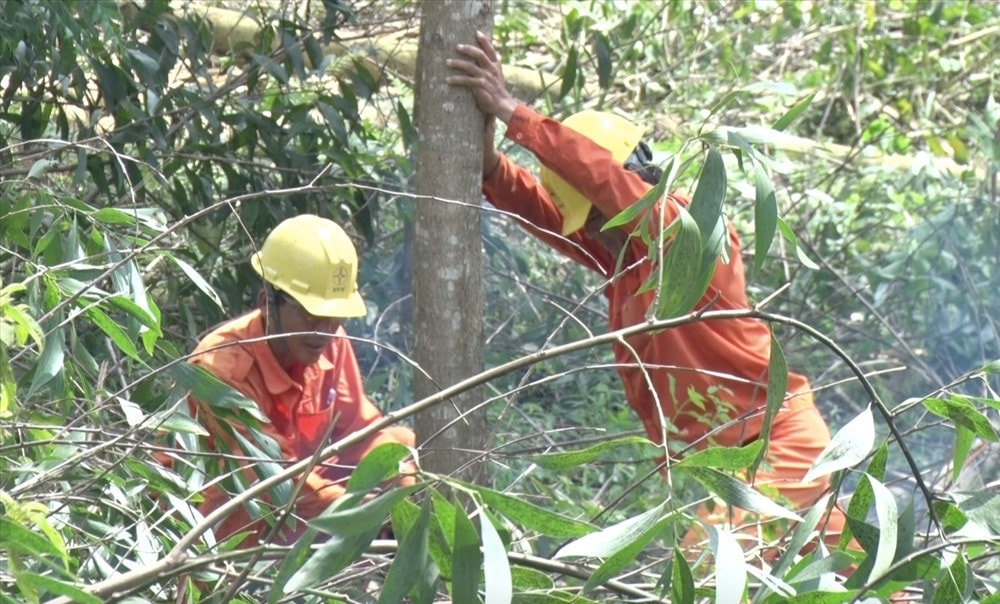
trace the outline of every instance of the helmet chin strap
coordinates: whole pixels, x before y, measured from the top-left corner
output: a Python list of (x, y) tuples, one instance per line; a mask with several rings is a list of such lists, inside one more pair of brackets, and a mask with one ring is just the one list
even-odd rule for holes
[(275, 288), (270, 283), (265, 283), (265, 312), (266, 316), (265, 327), (265, 335), (273, 335), (282, 333), (282, 329), (279, 316), (277, 310), (277, 296)]

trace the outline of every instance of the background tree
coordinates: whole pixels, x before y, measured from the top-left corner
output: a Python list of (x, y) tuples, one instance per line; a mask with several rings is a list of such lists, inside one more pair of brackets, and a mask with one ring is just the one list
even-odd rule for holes
[[(422, 3), (414, 112), (418, 137), (414, 187), (417, 200), (413, 228), (414, 359), (419, 370), (414, 380), (414, 400), (426, 398), (483, 370), (483, 293), (481, 225), (483, 130), (484, 117), (467, 91), (453, 89), (444, 81), (449, 72), (444, 61), (454, 55), (455, 45), (473, 40), (477, 31), (492, 32), (493, 2), (478, 0)], [(474, 481), (485, 469), (482, 451), (486, 450), (489, 433), (482, 387), (468, 390), (417, 416), (415, 423), (425, 468), (433, 473), (458, 474)]]

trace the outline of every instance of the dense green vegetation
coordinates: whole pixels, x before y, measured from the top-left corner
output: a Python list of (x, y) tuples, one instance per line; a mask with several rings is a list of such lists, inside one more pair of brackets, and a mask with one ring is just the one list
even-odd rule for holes
[[(349, 325), (372, 398), (386, 410), (405, 410), (412, 402), (405, 228), (412, 216), (412, 63), (385, 60), (385, 40), (399, 50), (415, 39), (420, 4), (397, 1), (235, 2), (253, 17), (255, 37), (203, 10), (223, 2), (5, 1), (0, 8), (0, 507), (0, 600), (175, 601), (228, 601), (410, 601), (503, 602), (621, 601), (646, 597), (679, 602), (849, 602), (911, 590), (913, 598), (941, 602), (1000, 602), (1000, 502), (996, 427), (1000, 396), (1000, 104), (1000, 8), (993, 2), (613, 1), (497, 2), (495, 37), (511, 74), (540, 72), (550, 88), (518, 87), (522, 99), (560, 117), (585, 106), (616, 108), (647, 124), (658, 162), (679, 166), (672, 185), (689, 190), (725, 175), (725, 214), (742, 232), (751, 293), (770, 319), (788, 367), (808, 375), (842, 445), (820, 469), (834, 474), (863, 553), (816, 551), (793, 560), (823, 509), (817, 506), (793, 532), (770, 524), (758, 543), (719, 528), (705, 556), (679, 550), (675, 541), (693, 521), (689, 509), (707, 492), (752, 511), (773, 511), (773, 501), (723, 485), (755, 458), (754, 446), (692, 458), (663, 476), (622, 394), (606, 339), (588, 347), (573, 344), (606, 331), (606, 308), (597, 278), (555, 256), (489, 208), (484, 225), (487, 366), (510, 368), (485, 377), (494, 434), (489, 488), (429, 476), (413, 491), (394, 491), (363, 505), (353, 496), (315, 525), (319, 535), (334, 534), (312, 555), (305, 540), (293, 551), (273, 545), (245, 552), (210, 541), (191, 506), (219, 472), (184, 404), (189, 390), (218, 402), (220, 413), (247, 414), (245, 401), (188, 369), (183, 357), (207, 328), (252, 306), (259, 285), (246, 260), (274, 224), (293, 213), (312, 212), (349, 224), (357, 237), (369, 317)], [(356, 474), (350, 489), (359, 497), (392, 472), (402, 451), (388, 448)], [(859, 569), (844, 587), (830, 588), (827, 574), (854, 562)], [(290, 475), (272, 465), (274, 502), (280, 503)], [(400, 542), (373, 541), (387, 515)], [(222, 472), (222, 483), (236, 494), (246, 490), (238, 474)], [(773, 539), (784, 557), (764, 562), (758, 549)], [(170, 470), (153, 461), (154, 451), (175, 457)]]

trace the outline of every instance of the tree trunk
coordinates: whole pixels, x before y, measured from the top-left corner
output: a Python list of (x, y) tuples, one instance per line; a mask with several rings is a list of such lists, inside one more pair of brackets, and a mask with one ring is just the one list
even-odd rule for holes
[[(413, 241), (413, 299), (414, 359), (429, 378), (416, 371), (414, 378), (414, 400), (420, 400), (483, 370), (483, 297), (481, 238), (481, 191), (484, 118), (467, 90), (449, 86), (445, 80), (449, 71), (444, 60), (454, 56), (457, 43), (475, 43), (475, 31), (492, 32), (493, 0), (441, 0), (422, 4), (415, 110), (418, 137), (415, 186), (416, 195)], [(487, 431), (485, 408), (475, 409), (483, 400), (481, 387), (460, 394), (414, 418), (421, 449), (421, 466), (432, 472), (452, 475), (469, 481), (482, 481)]]

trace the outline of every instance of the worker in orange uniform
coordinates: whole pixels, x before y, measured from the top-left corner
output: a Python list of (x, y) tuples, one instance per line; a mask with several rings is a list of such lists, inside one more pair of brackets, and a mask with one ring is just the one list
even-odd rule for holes
[[(643, 129), (614, 114), (584, 110), (560, 123), (520, 103), (508, 92), (496, 51), (485, 36), (479, 33), (476, 45), (458, 45), (459, 57), (446, 62), (454, 71), (447, 82), (469, 88), (487, 119), (483, 167), (483, 191), (487, 200), (499, 209), (522, 217), (525, 229), (555, 249), (608, 279), (609, 329), (614, 330), (644, 323), (656, 292), (640, 290), (654, 268), (643, 239), (617, 227), (601, 233), (604, 224), (645, 195), (659, 181), (660, 170), (649, 164), (649, 151), (641, 141)], [(753, 442), (761, 434), (770, 354), (770, 333), (767, 324), (751, 318), (700, 321), (666, 330), (636, 334), (614, 345), (614, 355), (628, 402), (641, 419), (650, 439), (656, 443), (677, 439), (686, 443), (738, 446)], [(830, 430), (814, 404), (810, 383), (803, 375), (789, 372), (786, 399), (773, 422), (767, 459), (771, 467), (758, 471), (752, 482), (771, 486), (800, 509), (810, 506), (829, 490), (828, 478), (805, 483), (801, 480), (830, 440)], [(711, 283), (697, 309), (748, 309), (739, 239), (729, 227), (730, 262), (718, 261)], [(506, 137), (535, 154), (542, 166), (540, 184), (530, 172), (496, 150), (493, 135), (496, 119), (507, 124)], [(651, 224), (669, 224), (690, 201), (674, 191), (654, 210), (664, 214)], [(831, 540), (842, 531), (845, 517), (835, 508), (826, 526)]]
[[(355, 354), (342, 325), (344, 318), (365, 316), (367, 310), (357, 288), (358, 259), (355, 247), (345, 231), (333, 221), (312, 215), (301, 215), (283, 221), (269, 234), (259, 252), (252, 255), (251, 266), (264, 280), (257, 309), (221, 325), (201, 340), (190, 359), (256, 403), (270, 423), (262, 423), (262, 431), (279, 444), (282, 457), (290, 462), (311, 458), (318, 450), (383, 418), (381, 413), (365, 394)], [(363, 457), (381, 443), (396, 442), (412, 448), (416, 445), (413, 432), (405, 427), (391, 426), (316, 466), (307, 477), (294, 511), (302, 519), (314, 518), (345, 492), (345, 481)], [(245, 530), (253, 531), (240, 545), (246, 547), (257, 544), (266, 533), (266, 522), (253, 521), (242, 507), (216, 527), (217, 540)], [(192, 409), (214, 439), (225, 439), (230, 450), (242, 449), (208, 404), (192, 399)], [(230, 498), (218, 488), (208, 490), (200, 511), (206, 515)], [(286, 529), (276, 541), (287, 544), (302, 532), (300, 521), (297, 530)], [(246, 434), (246, 427), (236, 427)]]

